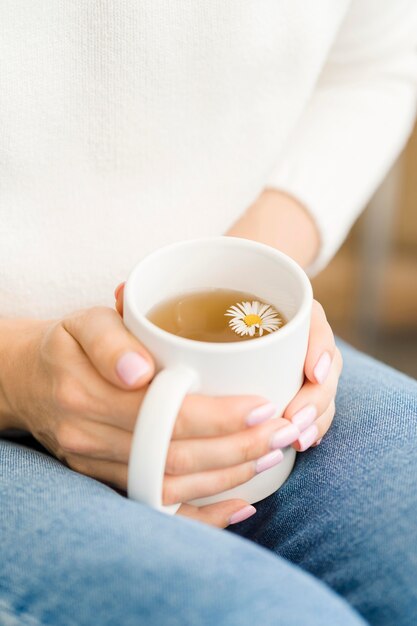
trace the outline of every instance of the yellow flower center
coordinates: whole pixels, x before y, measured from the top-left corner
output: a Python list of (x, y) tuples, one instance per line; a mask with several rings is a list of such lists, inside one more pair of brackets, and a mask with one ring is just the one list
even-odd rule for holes
[(257, 324), (262, 325), (262, 320), (260, 316), (255, 314), (248, 314), (250, 315), (246, 315), (243, 319), (244, 323), (249, 327), (253, 326)]

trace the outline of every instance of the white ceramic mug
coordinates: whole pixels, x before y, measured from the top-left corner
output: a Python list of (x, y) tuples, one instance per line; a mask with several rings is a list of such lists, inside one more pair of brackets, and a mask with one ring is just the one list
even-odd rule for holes
[[(312, 299), (311, 285), (304, 271), (289, 257), (268, 246), (245, 239), (228, 237), (213, 237), (176, 243), (157, 250), (139, 262), (128, 278), (124, 292), (124, 321), (127, 327), (153, 355), (158, 372), (151, 384), (140, 408), (133, 436), (128, 475), (128, 496), (163, 511), (173, 513), (181, 505), (163, 506), (162, 489), (167, 453), (176, 417), (186, 394), (191, 392), (209, 395), (235, 395), (254, 394), (262, 396), (277, 405), (277, 416), (281, 414), (301, 386), (308, 339)], [(213, 288), (233, 289), (250, 293), (274, 306), (285, 315), (288, 323), (277, 331), (249, 341), (225, 343), (200, 342), (173, 335), (152, 324), (146, 316), (151, 308), (168, 298), (194, 290), (205, 290)], [(288, 447), (280, 464), (260, 474), (243, 484), (214, 496), (191, 501), (199, 506), (231, 498), (241, 498), (251, 503), (261, 500), (279, 488), (291, 472), (295, 459), (295, 449)]]

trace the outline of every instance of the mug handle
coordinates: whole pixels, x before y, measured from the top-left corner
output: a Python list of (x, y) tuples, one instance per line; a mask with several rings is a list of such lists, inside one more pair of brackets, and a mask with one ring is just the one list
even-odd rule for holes
[(182, 504), (163, 505), (162, 500), (163, 481), (168, 450), (177, 415), (185, 396), (197, 382), (197, 373), (184, 366), (179, 365), (159, 372), (153, 380), (149, 387), (139, 410), (133, 434), (128, 470), (128, 497), (146, 504), (160, 511), (174, 515)]

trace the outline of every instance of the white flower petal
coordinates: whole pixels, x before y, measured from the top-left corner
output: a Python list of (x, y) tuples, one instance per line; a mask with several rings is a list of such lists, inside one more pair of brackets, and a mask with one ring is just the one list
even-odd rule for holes
[(243, 317), (244, 315), (240, 308), (236, 306), (232, 306), (227, 310), (226, 315)]
[(261, 317), (265, 321), (272, 319), (270, 320), (280, 320), (280, 319), (277, 315), (273, 314), (267, 314)]
[(263, 316), (267, 311), (270, 307), (268, 306), (270, 305), (264, 304), (260, 306), (258, 310), (258, 315), (262, 318)]
[[(253, 302), (244, 301), (232, 306), (226, 311), (225, 315), (231, 318), (228, 323), (231, 329), (241, 336), (248, 335), (252, 337), (256, 335), (258, 329), (258, 335), (262, 336), (264, 332), (273, 332), (279, 328), (282, 324), (282, 320), (273, 306), (266, 303), (262, 303), (254, 300)], [(245, 321), (245, 317), (251, 315), (255, 315), (260, 318), (260, 322), (249, 326)]]
[(264, 326), (263, 329), (267, 332), (273, 332), (277, 330), (277, 328), (269, 326)]

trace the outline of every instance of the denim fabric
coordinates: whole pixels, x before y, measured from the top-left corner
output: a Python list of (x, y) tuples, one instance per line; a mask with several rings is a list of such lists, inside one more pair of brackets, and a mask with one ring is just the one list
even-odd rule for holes
[(180, 517), (169, 517), (130, 501), (100, 483), (73, 472), (48, 455), (13, 441), (0, 440), (0, 624), (7, 626), (73, 625), (228, 626), (276, 625), (281, 626), (357, 626), (366, 622), (353, 609), (357, 609), (369, 623), (396, 626), (414, 626), (417, 622), (417, 494), (416, 457), (417, 383), (344, 346), (345, 369), (338, 396), (338, 410), (334, 425), (320, 446), (298, 456), (295, 469), (281, 490), (257, 505), (258, 515), (225, 532)]
[(272, 496), (257, 505), (257, 515), (230, 530), (272, 550), (276, 554), (294, 563), (325, 582), (352, 605), (372, 624), (391, 626), (417, 626), (417, 382), (339, 342), (344, 358), (344, 368), (337, 397), (337, 413), (331, 429), (319, 446), (297, 456), (295, 469), (283, 487)]

